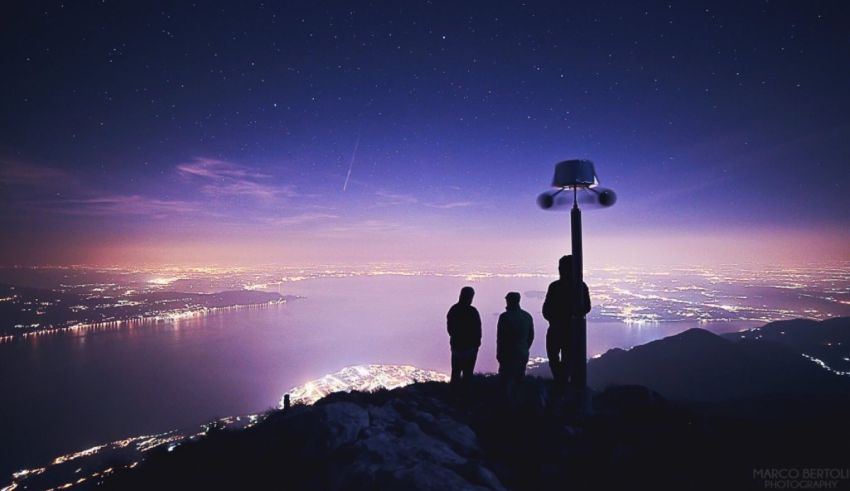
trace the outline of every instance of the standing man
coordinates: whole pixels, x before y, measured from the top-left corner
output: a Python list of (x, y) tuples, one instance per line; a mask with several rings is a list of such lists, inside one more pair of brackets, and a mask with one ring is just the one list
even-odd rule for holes
[(456, 386), (461, 380), (466, 384), (471, 380), (482, 336), (480, 316), (476, 308), (471, 305), (475, 293), (472, 287), (466, 286), (461, 289), (458, 302), (451, 307), (447, 315), (447, 330), (450, 337), (451, 357), (451, 383)]
[(500, 315), (497, 327), (497, 359), (499, 363), (499, 376), (510, 392), (514, 384), (520, 381), (524, 376), (529, 357), (529, 351), (534, 338), (533, 320), (530, 314), (520, 308), (520, 294), (516, 292), (511, 292), (506, 295), (506, 311)]
[(591, 309), (589, 291), (586, 284), (582, 282), (583, 292), (581, 305), (577, 305), (572, 276), (572, 255), (566, 255), (559, 260), (559, 279), (550, 284), (543, 305), (543, 316), (549, 323), (546, 340), (546, 345), (549, 364), (553, 377), (558, 385), (573, 385), (577, 383), (575, 375), (578, 364), (586, 364), (586, 360), (574, 355), (577, 347), (575, 336), (574, 319), (584, 317)]

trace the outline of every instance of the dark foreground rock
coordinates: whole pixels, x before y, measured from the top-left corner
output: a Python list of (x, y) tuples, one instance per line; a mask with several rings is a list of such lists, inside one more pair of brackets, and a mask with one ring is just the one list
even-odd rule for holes
[[(467, 489), (764, 489), (764, 481), (753, 477), (756, 469), (784, 467), (849, 467), (845, 450), (849, 435), (850, 397), (769, 397), (701, 406), (672, 403), (651, 390), (638, 386), (613, 387), (595, 395), (593, 415), (579, 418), (548, 380), (530, 378), (508, 399), (494, 377), (477, 377), (465, 397), (459, 397), (444, 383), (422, 383), (387, 392), (334, 394), (311, 406), (296, 406), (284, 412), (275, 412), (255, 427), (239, 431), (213, 431), (201, 440), (156, 453), (136, 469), (120, 471), (104, 481), (83, 484), (100, 489), (339, 489), (434, 490)], [(850, 483), (839, 482), (836, 490)]]

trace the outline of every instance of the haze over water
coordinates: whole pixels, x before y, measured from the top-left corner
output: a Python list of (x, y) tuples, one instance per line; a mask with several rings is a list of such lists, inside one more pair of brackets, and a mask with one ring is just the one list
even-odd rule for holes
[[(462, 285), (471, 284), (478, 291), (474, 302), (482, 314), (484, 337), (477, 367), (478, 371), (495, 371), (495, 325), (506, 291), (515, 290), (523, 294), (523, 307), (533, 314), (537, 336), (531, 354), (545, 357), (545, 322), (540, 315), (543, 293), (552, 277), (536, 273), (518, 274), (469, 273), (465, 275), (395, 274), (316, 277), (282, 283), (281, 293), (302, 296), (283, 305), (218, 313), (170, 322), (142, 322), (135, 327), (60, 333), (0, 343), (0, 389), (15, 402), (0, 407), (0, 434), (4, 434), (0, 456), (0, 471), (4, 476), (19, 468), (42, 464), (59, 454), (130, 436), (196, 425), (217, 417), (259, 412), (276, 405), (281, 395), (297, 385), (354, 364), (406, 364), (448, 372), (449, 364), (445, 314)], [(834, 267), (768, 271), (683, 269), (674, 271), (596, 270), (587, 275), (594, 301), (588, 329), (589, 357), (615, 347), (630, 347), (698, 326), (721, 333), (761, 325), (767, 320), (802, 316), (820, 318), (850, 314), (850, 270), (843, 264)]]

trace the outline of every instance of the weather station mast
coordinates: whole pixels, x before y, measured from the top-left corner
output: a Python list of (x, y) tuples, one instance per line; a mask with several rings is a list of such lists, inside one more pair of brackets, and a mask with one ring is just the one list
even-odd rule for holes
[[(537, 199), (538, 206), (546, 210), (563, 210), (570, 209), (571, 218), (572, 284), (575, 297), (573, 312), (583, 312), (579, 307), (583, 302), (583, 261), (581, 211), (579, 204), (587, 205), (586, 208), (604, 208), (612, 206), (617, 200), (616, 193), (612, 190), (599, 187), (593, 162), (589, 160), (567, 160), (556, 164), (552, 185), (555, 190), (544, 192)], [(573, 353), (575, 365), (574, 380), (571, 381), (571, 387), (578, 392), (579, 407), (589, 411), (590, 407), (587, 386), (587, 327), (585, 314), (573, 316), (570, 327), (570, 340), (575, 346)]]

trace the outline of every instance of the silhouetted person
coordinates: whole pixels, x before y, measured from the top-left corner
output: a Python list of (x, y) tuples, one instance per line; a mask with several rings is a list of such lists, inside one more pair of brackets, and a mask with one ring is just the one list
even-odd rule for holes
[(592, 309), (587, 285), (583, 283), (583, 301), (578, 305), (572, 274), (572, 256), (568, 255), (562, 257), (559, 262), (559, 270), (560, 278), (550, 284), (543, 305), (543, 316), (549, 323), (546, 340), (546, 345), (550, 368), (554, 379), (560, 384), (576, 384), (575, 375), (579, 363), (586, 363), (585, 359), (576, 355), (577, 344), (574, 319), (583, 317)]
[(451, 357), (451, 383), (455, 385), (462, 380), (466, 382), (471, 380), (482, 336), (480, 316), (476, 308), (471, 305), (474, 295), (473, 287), (466, 286), (461, 289), (458, 302), (451, 307), (447, 315), (447, 330), (450, 337)]
[(506, 295), (506, 311), (500, 315), (497, 327), (497, 359), (499, 363), (499, 378), (510, 388), (516, 382), (520, 381), (524, 376), (529, 357), (529, 350), (532, 344), (534, 337), (533, 320), (530, 314), (520, 308), (520, 294), (516, 292), (511, 292)]

